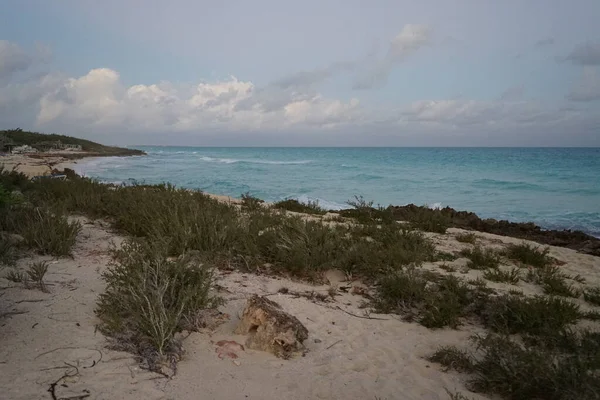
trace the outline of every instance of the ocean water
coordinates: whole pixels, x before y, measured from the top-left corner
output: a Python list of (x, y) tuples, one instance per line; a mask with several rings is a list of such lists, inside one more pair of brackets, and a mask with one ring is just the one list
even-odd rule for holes
[(82, 160), (75, 166), (78, 173), (108, 182), (126, 183), (134, 181), (148, 183), (170, 182), (178, 186), (238, 197), (246, 192), (268, 201), (294, 198), (305, 202), (309, 200), (318, 201), (322, 207), (333, 209), (348, 208), (345, 202), (359, 195), (380, 205), (402, 205), (411, 203), (433, 207), (449, 206), (459, 210), (472, 211), (484, 218), (506, 219), (517, 222), (532, 221), (547, 229), (578, 229), (600, 237), (600, 148), (216, 148), (135, 146), (149, 154), (142, 157), (117, 157)]

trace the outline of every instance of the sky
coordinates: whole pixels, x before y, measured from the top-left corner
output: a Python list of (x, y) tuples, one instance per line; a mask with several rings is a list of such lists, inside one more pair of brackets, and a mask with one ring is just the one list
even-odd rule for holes
[(0, 129), (15, 128), (72, 135), (114, 145), (280, 146), (600, 146), (600, 0), (313, 0), (293, 1), (271, 0), (0, 0)]

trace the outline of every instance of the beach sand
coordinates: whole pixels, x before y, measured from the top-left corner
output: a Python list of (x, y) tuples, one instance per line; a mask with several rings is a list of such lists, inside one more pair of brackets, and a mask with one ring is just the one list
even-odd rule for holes
[[(184, 340), (185, 353), (175, 376), (170, 379), (142, 370), (131, 354), (107, 349), (105, 337), (96, 330), (95, 304), (104, 287), (101, 275), (110, 262), (109, 248), (112, 244), (119, 245), (125, 239), (111, 230), (108, 223), (76, 217), (84, 224), (71, 259), (31, 256), (18, 262), (18, 268), (25, 268), (30, 262), (44, 260), (51, 262), (47, 276), (49, 293), (28, 289), (0, 278), (0, 345), (0, 397), (13, 400), (50, 399), (49, 387), (66, 374), (70, 375), (55, 387), (56, 398), (85, 398), (102, 400), (131, 399), (159, 400), (234, 399), (449, 399), (446, 390), (461, 392), (471, 399), (491, 398), (468, 392), (464, 383), (465, 377), (453, 372), (448, 372), (424, 359), (442, 345), (468, 346), (468, 338), (481, 329), (468, 324), (456, 329), (430, 330), (416, 323), (403, 322), (398, 315), (374, 315), (361, 308), (364, 297), (339, 290), (334, 298), (323, 302), (276, 292), (283, 287), (295, 292), (312, 291), (328, 294), (330, 287), (350, 287), (361, 283), (344, 281), (332, 270), (330, 284), (316, 286), (281, 278), (219, 270), (217, 282), (221, 295), (228, 301), (219, 309), (230, 316), (228, 321), (212, 331), (192, 333)], [(304, 324), (309, 332), (306, 354), (285, 361), (267, 353), (247, 349), (238, 353), (238, 360), (219, 359), (214, 342), (231, 339), (243, 344), (245, 337), (233, 334), (248, 297), (254, 294), (267, 295)], [(585, 276), (588, 285), (600, 285), (600, 258), (557, 247), (549, 247), (551, 256), (565, 263), (560, 267), (569, 273)], [(457, 242), (455, 236), (464, 231), (450, 228), (446, 234), (428, 234), (440, 251), (457, 252), (471, 245)], [(523, 240), (477, 232), (479, 244), (500, 248)], [(542, 293), (539, 287), (523, 282), (513, 285), (488, 282), (489, 286), (502, 292), (517, 288), (528, 294)], [(477, 278), (483, 271), (470, 270), (467, 274), (453, 273), (464, 279)], [(438, 262), (424, 264), (424, 268), (443, 273)], [(467, 259), (461, 258), (444, 264), (458, 267), (466, 265)], [(591, 308), (581, 300), (576, 300), (584, 310)]]

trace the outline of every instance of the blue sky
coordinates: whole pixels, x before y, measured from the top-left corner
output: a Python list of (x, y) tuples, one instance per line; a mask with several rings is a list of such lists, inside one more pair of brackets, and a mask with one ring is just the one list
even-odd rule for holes
[(600, 3), (596, 0), (504, 0), (340, 1), (177, 1), (5, 0), (0, 15), (0, 120), (12, 127), (67, 133), (113, 143), (252, 145), (323, 145), (351, 143), (357, 145), (600, 145), (600, 29), (597, 25)]

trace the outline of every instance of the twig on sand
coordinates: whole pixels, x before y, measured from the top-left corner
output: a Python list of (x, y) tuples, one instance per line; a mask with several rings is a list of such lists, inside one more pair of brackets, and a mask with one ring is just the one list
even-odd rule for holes
[(30, 300), (21, 300), (14, 302), (17, 304), (28, 302), (31, 303), (37, 302), (41, 302), (45, 300), (46, 299), (34, 299)]
[(365, 319), (376, 320), (388, 320), (390, 319), (381, 318), (366, 316), (362, 316), (351, 313), (345, 310), (338, 306), (335, 307), (349, 315), (359, 318)]
[[(75, 373), (69, 373), (69, 370), (64, 374), (57, 380), (50, 384), (48, 391), (51, 395), (53, 400), (59, 400), (56, 395), (56, 387), (59, 383), (61, 381), (66, 378), (71, 377), (77, 376), (79, 374), (79, 370), (77, 366), (64, 362), (67, 366), (75, 369)], [(87, 395), (65, 398), (61, 397), (61, 400), (68, 399), (82, 399), (90, 396), (88, 394)]]
[(12, 312), (8, 312), (0, 314), (0, 318), (3, 318), (9, 316), (25, 314), (29, 312), (30, 311), (10, 311)]
[(326, 348), (326, 350), (331, 348), (337, 344), (343, 341), (341, 340), (339, 340), (337, 341)]

